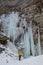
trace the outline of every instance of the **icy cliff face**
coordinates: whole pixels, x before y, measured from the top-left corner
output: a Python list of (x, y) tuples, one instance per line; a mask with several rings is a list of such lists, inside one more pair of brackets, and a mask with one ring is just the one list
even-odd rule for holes
[[(11, 13), (6, 15), (6, 14), (1, 15), (1, 20), (3, 27), (3, 31), (10, 39), (13, 44), (18, 45), (18, 49), (24, 49), (22, 48), (26, 49), (26, 55), (25, 54), (25, 50), (23, 50), (24, 53), (22, 54), (26, 56), (24, 57), (26, 57), (27, 54), (27, 58), (30, 54), (30, 49), (29, 51), (30, 48), (28, 50), (28, 45), (30, 47), (29, 44), (30, 44), (29, 41), (29, 32), (28, 34), (29, 31), (26, 32), (26, 28), (28, 28), (27, 23), (24, 17), (24, 19), (21, 19), (21, 21), (19, 21), (19, 16), (18, 12), (14, 13), (14, 12)], [(19, 27), (17, 27), (17, 25), (19, 22)], [(9, 43), (8, 41), (8, 45), (9, 47)], [(11, 47), (11, 42), (10, 45)], [(14, 48), (13, 45), (12, 47)]]
[[(12, 46), (12, 49), (14, 52), (15, 50), (14, 51), (15, 46), (14, 47), (12, 45), (16, 44), (15, 45), (16, 45), (18, 50), (20, 50), (18, 49), (22, 50), (24, 58), (26, 58), (30, 56), (31, 55), (35, 56), (37, 52), (36, 53), (35, 46), (33, 36), (33, 31), (31, 30), (33, 30), (31, 22), (33, 21), (30, 21), (29, 25), (24, 17), (24, 16), (23, 14), (21, 19), (19, 16), (19, 13), (17, 11), (16, 13), (12, 12), (13, 13), (5, 14), (4, 14), (0, 16), (0, 20), (1, 20), (3, 28), (2, 29), (5, 34), (10, 38), (10, 41), (8, 41), (8, 44), (11, 44), (7, 46), (11, 46)], [(38, 54), (41, 50), (40, 49), (40, 46), (38, 46), (39, 47), (38, 50), (39, 48)], [(10, 42), (12, 43), (9, 43)], [(38, 45), (39, 45), (39, 44), (38, 43)]]

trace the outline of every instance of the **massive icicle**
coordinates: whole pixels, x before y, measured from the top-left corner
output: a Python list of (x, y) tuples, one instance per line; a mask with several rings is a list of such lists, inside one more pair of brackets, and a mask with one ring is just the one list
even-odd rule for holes
[(26, 58), (30, 56), (30, 47), (29, 36), (29, 28), (28, 30), (24, 35), (24, 58)]
[(35, 56), (35, 47), (33, 38), (32, 27), (32, 21), (30, 21), (30, 28), (29, 32), (30, 30), (30, 35), (31, 47), (31, 51), (33, 56)]
[(12, 12), (9, 16), (9, 20), (10, 24), (9, 29), (10, 35), (13, 39), (13, 43), (15, 39), (15, 34), (17, 29), (16, 25), (19, 20), (18, 13), (16, 13)]
[(40, 33), (38, 28), (38, 50), (39, 56), (41, 54), (41, 50), (40, 39)]

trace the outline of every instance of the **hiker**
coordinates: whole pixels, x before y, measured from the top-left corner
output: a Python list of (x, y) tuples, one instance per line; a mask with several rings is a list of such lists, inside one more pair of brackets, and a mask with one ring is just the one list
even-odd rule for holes
[(20, 49), (18, 52), (19, 60), (21, 60), (22, 52)]

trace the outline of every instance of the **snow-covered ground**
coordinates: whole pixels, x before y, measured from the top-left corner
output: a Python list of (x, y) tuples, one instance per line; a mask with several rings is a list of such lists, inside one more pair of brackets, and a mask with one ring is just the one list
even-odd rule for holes
[[(32, 27), (31, 23), (29, 24), (26, 22), (26, 19), (24, 18), (24, 16), (22, 16), (22, 18), (20, 18), (21, 21), (19, 21), (19, 15), (17, 11), (15, 14), (14, 12), (11, 13), (9, 15), (6, 15), (6, 14), (1, 15), (2, 27), (3, 29), (2, 29), (4, 31), (5, 34), (2, 34), (6, 36), (7, 35), (10, 38), (11, 41), (8, 41), (8, 43), (4, 46), (3, 45), (0, 45), (0, 51), (3, 51), (0, 53), (0, 65), (43, 65), (43, 55), (37, 56), (36, 57), (30, 57), (30, 49), (32, 51), (32, 55), (35, 56), (37, 52), (36, 52), (36, 49), (34, 44), (34, 39), (33, 39), (33, 31), (34, 29)], [(21, 61), (18, 60), (18, 50), (19, 50), (19, 48), (21, 49), (23, 49), (23, 55), (25, 56), (25, 58), (29, 57), (28, 59), (24, 59), (22, 58)], [(42, 54), (40, 53), (42, 51), (40, 50), (40, 44), (37, 45), (36, 47), (39, 47), (37, 48), (38, 49), (38, 52), (39, 54)], [(17, 46), (18, 46), (17, 48), (15, 46), (14, 44), (18, 44)], [(40, 37), (38, 36), (39, 43), (40, 43), (40, 39), (39, 39)], [(19, 26), (16, 25), (19, 23)], [(17, 42), (14, 41), (17, 39)], [(0, 32), (0, 35), (2, 32)], [(19, 38), (21, 38), (19, 39)], [(20, 41), (18, 42), (18, 41)], [(20, 47), (18, 48), (18, 47)], [(30, 47), (32, 47), (30, 48)], [(3, 49), (1, 50), (1, 49)], [(28, 24), (28, 25), (27, 25)], [(6, 35), (5, 35), (6, 34)], [(20, 34), (21, 34), (21, 35)], [(18, 49), (17, 49), (18, 48)], [(28, 55), (29, 54), (29, 55)]]
[(27, 59), (24, 59), (20, 61), (18, 60), (18, 56), (14, 53), (13, 52), (8, 46), (7, 48), (1, 45), (0, 46), (1, 48), (5, 48), (5, 52), (4, 50), (0, 55), (0, 65), (43, 65), (43, 55), (38, 56), (34, 57), (31, 57)]

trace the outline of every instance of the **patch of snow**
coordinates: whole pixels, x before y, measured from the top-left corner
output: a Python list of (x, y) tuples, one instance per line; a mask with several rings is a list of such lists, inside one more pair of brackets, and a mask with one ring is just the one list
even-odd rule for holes
[[(19, 61), (20, 60), (16, 60), (12, 57), (4, 52), (1, 54), (0, 55), (0, 65), (4, 65), (2, 64), (7, 65), (43, 65), (43, 55), (42, 55), (35, 57), (30, 57), (30, 58)], [(11, 51), (10, 50), (10, 52), (11, 52)]]

